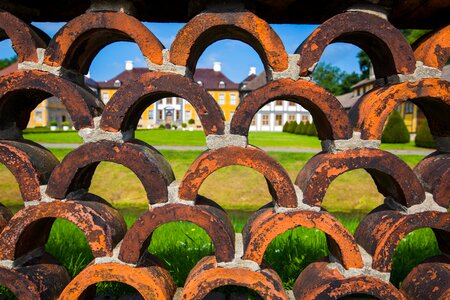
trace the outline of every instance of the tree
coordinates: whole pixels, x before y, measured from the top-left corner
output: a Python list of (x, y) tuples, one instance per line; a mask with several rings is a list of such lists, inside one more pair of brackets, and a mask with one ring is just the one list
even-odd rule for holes
[(430, 32), (430, 30), (416, 29), (403, 29), (401, 30), (400, 30), (405, 37), (407, 39), (408, 43), (412, 44), (421, 37), (429, 32)]
[(289, 123), (287, 120), (283, 126), (282, 131), (283, 132), (288, 132), (289, 124)]
[(363, 79), (362, 75), (358, 74), (355, 72), (353, 72), (349, 74), (344, 72), (342, 77), (340, 87), (341, 85), (341, 93), (344, 94), (352, 91), (351, 87)]
[(17, 61), (17, 56), (13, 56), (13, 57), (2, 59), (0, 59), (0, 70), (5, 68), (11, 65)]
[(398, 111), (399, 110), (394, 110), (392, 114), (391, 114), (383, 131), (381, 141), (384, 143), (408, 143), (410, 140), (410, 135), (407, 129), (403, 119)]
[(427, 120), (425, 120), (420, 124), (416, 133), (415, 141), (415, 145), (419, 147), (432, 148), (436, 148), (436, 144), (432, 135), (429, 128)]
[(359, 67), (362, 74), (361, 73), (360, 79), (365, 79), (369, 78), (371, 63), (369, 56), (363, 51), (359, 51), (357, 54), (358, 61), (359, 63)]
[(313, 80), (328, 91), (334, 95), (341, 95), (342, 89), (340, 85), (340, 81), (342, 76), (342, 72), (339, 68), (326, 63), (320, 62), (315, 69), (313, 75)]

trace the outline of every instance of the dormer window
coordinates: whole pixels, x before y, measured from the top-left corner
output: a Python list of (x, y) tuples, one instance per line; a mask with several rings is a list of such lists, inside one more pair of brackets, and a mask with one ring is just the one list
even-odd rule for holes
[(225, 88), (225, 82), (224, 81), (220, 81), (219, 84), (219, 88)]
[(197, 84), (201, 86), (203, 86), (203, 85), (202, 81), (197, 81)]
[(114, 83), (114, 87), (120, 87), (121, 85), (121, 81), (120, 80), (116, 80)]

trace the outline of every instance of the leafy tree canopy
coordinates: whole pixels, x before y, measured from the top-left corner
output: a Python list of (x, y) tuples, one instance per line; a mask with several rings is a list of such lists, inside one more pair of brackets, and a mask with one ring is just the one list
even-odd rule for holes
[(0, 59), (0, 69), (3, 69), (9, 66), (17, 61), (17, 56), (15, 56), (8, 58)]

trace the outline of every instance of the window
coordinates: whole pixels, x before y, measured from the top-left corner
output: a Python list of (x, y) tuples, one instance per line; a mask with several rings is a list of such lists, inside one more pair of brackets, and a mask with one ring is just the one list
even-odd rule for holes
[(176, 105), (180, 105), (181, 103), (181, 99), (180, 98), (176, 98)]
[(262, 123), (263, 127), (265, 125), (269, 125), (269, 115), (267, 114), (263, 114), (262, 117)]
[(256, 126), (256, 116), (252, 119), (251, 124), (251, 126)]
[(224, 81), (220, 81), (219, 84), (219, 88), (225, 88), (225, 82)]
[(225, 103), (225, 95), (224, 93), (220, 93), (219, 96), (219, 103), (220, 105), (224, 105)]
[(297, 104), (294, 102), (289, 102), (289, 106), (294, 106)]
[(405, 101), (404, 108), (405, 114), (412, 114), (413, 112), (413, 104), (411, 102), (407, 101), (406, 103)]
[(283, 101), (281, 100), (276, 100), (275, 105), (278, 106), (282, 106), (283, 105)]
[(288, 121), (296, 121), (296, 115), (294, 114), (289, 114), (288, 117)]
[(148, 113), (148, 118), (149, 120), (153, 120), (154, 118), (154, 111), (153, 110), (149, 110)]
[(109, 93), (107, 92), (103, 92), (102, 95), (102, 101), (106, 104), (109, 100)]
[(190, 121), (188, 120), (192, 119), (191, 111), (186, 111), (185, 114), (185, 121)]
[(277, 126), (281, 126), (282, 124), (282, 116), (281, 114), (277, 114), (276, 116), (275, 114), (275, 125)]
[(309, 121), (309, 117), (306, 115), (302, 115), (301, 121), (305, 123), (308, 121)]
[(158, 116), (159, 120), (163, 120), (163, 111), (161, 110), (158, 111)]
[(117, 80), (115, 80), (114, 85), (114, 87), (120, 87), (121, 85), (121, 81)]
[(42, 111), (35, 111), (35, 122), (42, 122), (43, 120), (43, 116)]
[(236, 94), (230, 94), (230, 104), (232, 105), (236, 105)]

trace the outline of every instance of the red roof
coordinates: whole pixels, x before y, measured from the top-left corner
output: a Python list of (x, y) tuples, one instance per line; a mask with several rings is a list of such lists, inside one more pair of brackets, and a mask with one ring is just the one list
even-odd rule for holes
[[(212, 69), (204, 69), (200, 68), (196, 70), (194, 76), (194, 81), (198, 82), (201, 81), (203, 87), (207, 90), (238, 90), (239, 85), (233, 82), (220, 71), (215, 71)], [(224, 82), (224, 86), (220, 86), (220, 82)]]
[(0, 70), (0, 76), (4, 76), (8, 74), (12, 73), (18, 70), (18, 63), (16, 62), (9, 66)]
[(122, 85), (130, 81), (136, 80), (143, 74), (150, 71), (146, 68), (134, 68), (131, 70), (126, 70), (121, 73), (113, 78), (107, 81), (103, 82), (98, 82), (98, 84), (99, 88), (106, 89), (104, 88), (111, 89), (117, 89), (121, 86), (115, 86), (115, 83), (118, 79)]

